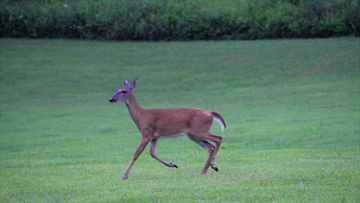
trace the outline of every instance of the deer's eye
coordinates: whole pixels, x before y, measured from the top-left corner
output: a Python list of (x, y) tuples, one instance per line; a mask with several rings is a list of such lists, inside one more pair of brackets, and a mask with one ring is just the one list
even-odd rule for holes
[(126, 91), (122, 91), (119, 93), (124, 94), (126, 93)]

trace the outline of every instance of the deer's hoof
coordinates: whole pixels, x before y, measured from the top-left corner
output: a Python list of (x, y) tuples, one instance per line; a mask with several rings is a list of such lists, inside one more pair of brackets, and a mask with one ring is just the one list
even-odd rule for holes
[(214, 164), (215, 165), (211, 165), (211, 168), (217, 172), (219, 171), (216, 165)]
[(129, 177), (124, 175), (124, 176), (121, 178), (125, 180)]
[(178, 166), (176, 164), (172, 163), (170, 163), (170, 167), (173, 167), (178, 168)]

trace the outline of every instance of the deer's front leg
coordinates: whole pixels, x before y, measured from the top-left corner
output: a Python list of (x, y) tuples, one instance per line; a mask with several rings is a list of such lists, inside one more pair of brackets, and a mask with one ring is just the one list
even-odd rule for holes
[(178, 168), (176, 164), (167, 162), (168, 161), (165, 161), (158, 157), (155, 153), (158, 141), (158, 139), (152, 139), (151, 142), (151, 146), (150, 153), (153, 158), (159, 161), (165, 165), (169, 167), (173, 167)]
[(127, 179), (128, 176), (132, 167), (137, 159), (141, 154), (146, 147), (150, 140), (151, 139), (143, 138), (142, 138), (141, 142), (133, 157), (133, 159), (130, 165), (122, 178), (125, 179)]

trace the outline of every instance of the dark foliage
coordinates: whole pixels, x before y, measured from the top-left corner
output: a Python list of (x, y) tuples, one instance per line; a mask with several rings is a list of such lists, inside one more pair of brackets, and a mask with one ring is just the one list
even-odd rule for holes
[(86, 39), (113, 40), (215, 40), (297, 38), (325, 37), (348, 36), (359, 36), (360, 28), (359, 0), (249, 0), (238, 3), (240, 5), (232, 9), (228, 9), (237, 4), (208, 10), (203, 8), (204, 1), (188, 1), (184, 0), (172, 1), (159, 0), (127, 1), (108, 0), (104, 1), (68, 1), (53, 0), (31, 1), (20, 0), (16, 1), (2, 1), (0, 12), (1, 30), (0, 37), (53, 38)]

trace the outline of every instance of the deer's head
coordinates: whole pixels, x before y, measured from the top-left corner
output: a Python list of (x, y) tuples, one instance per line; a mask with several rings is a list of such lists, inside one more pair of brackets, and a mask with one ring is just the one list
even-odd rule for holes
[(124, 81), (124, 87), (117, 91), (109, 100), (109, 102), (114, 103), (119, 101), (123, 102), (128, 103), (130, 97), (134, 92), (135, 88), (137, 87), (138, 81), (139, 80), (135, 79), (130, 86), (127, 80)]

